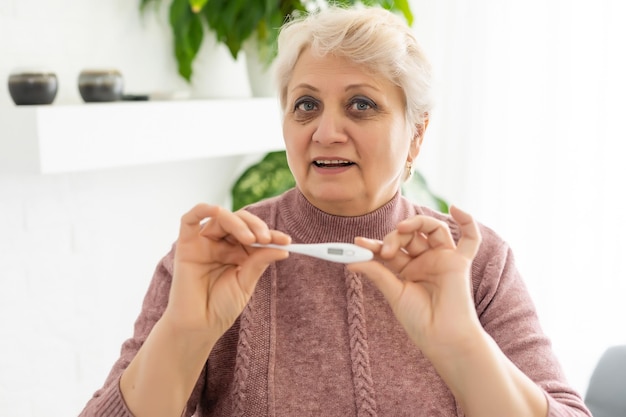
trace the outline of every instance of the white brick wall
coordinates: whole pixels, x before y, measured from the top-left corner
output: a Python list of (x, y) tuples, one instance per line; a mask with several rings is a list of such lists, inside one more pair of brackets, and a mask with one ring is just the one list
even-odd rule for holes
[[(27, 417), (76, 415), (95, 390), (101, 385), (118, 354), (121, 343), (129, 336), (149, 280), (158, 261), (169, 249), (176, 236), (180, 215), (199, 200), (227, 205), (228, 185), (241, 165), (242, 157), (217, 159), (61, 175), (0, 175), (0, 416)], [(166, 7), (141, 17), (138, 11), (138, 1), (58, 0), (0, 0), (0, 110), (13, 105), (6, 84), (10, 72), (22, 68), (42, 68), (56, 72), (60, 88), (53, 105), (81, 102), (76, 85), (78, 73), (85, 68), (117, 68), (123, 73), (127, 93), (171, 92), (192, 90), (176, 73)], [(232, 96), (247, 96), (249, 91), (243, 63), (230, 60), (224, 48), (214, 46), (210, 68), (203, 70), (214, 77), (217, 86), (227, 85)]]
[(179, 217), (199, 200), (228, 206), (228, 186), (243, 166), (242, 156), (216, 160), (205, 160), (74, 174), (45, 176), (17, 175), (0, 176), (0, 416), (75, 416), (91, 395), (102, 383), (117, 356), (122, 342), (131, 335), (133, 323), (155, 266), (176, 237)]

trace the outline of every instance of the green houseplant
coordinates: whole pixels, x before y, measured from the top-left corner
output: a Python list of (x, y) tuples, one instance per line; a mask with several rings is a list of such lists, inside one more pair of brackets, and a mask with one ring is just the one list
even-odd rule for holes
[[(226, 45), (233, 59), (237, 59), (246, 41), (255, 41), (261, 61), (268, 65), (273, 61), (276, 51), (276, 41), (279, 27), (292, 16), (302, 13), (314, 11), (322, 4), (331, 4), (343, 7), (348, 7), (360, 4), (367, 6), (378, 6), (402, 14), (410, 26), (414, 22), (409, 0), (197, 0), (171, 0), (169, 7), (169, 23), (173, 34), (175, 56), (177, 61), (179, 74), (187, 81), (191, 80), (193, 62), (203, 41), (206, 31), (210, 30), (215, 33), (217, 41)], [(294, 186), (295, 182), (287, 164), (285, 151), (268, 152), (260, 161), (249, 166), (236, 180), (231, 188), (232, 208), (236, 210), (246, 205), (278, 194)], [(408, 197), (446, 213), (449, 207), (446, 202), (430, 190), (423, 176), (416, 172), (409, 181), (403, 185), (403, 193)], [(160, 6), (166, 0), (140, 0), (140, 9), (143, 14), (149, 6)]]
[[(333, 0), (328, 2), (312, 0), (171, 0), (169, 7), (169, 23), (174, 37), (174, 49), (179, 74), (189, 82), (192, 75), (192, 65), (205, 36), (207, 30), (213, 31), (218, 42), (225, 44), (233, 58), (237, 59), (244, 43), (250, 40), (255, 40), (260, 60), (269, 66), (275, 55), (275, 45), (279, 27), (291, 16), (299, 13), (316, 10), (320, 3), (330, 3), (345, 7), (360, 4), (371, 6), (376, 5), (402, 14), (410, 26), (414, 20), (408, 0)], [(157, 6), (166, 0), (140, 0), (140, 9), (143, 14), (151, 6)]]

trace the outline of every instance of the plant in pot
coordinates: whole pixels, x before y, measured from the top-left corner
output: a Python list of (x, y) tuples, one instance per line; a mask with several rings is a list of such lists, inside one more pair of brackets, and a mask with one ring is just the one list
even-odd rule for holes
[[(171, 0), (169, 7), (169, 24), (173, 34), (175, 55), (178, 67), (178, 73), (189, 82), (193, 73), (192, 65), (208, 30), (213, 31), (218, 42), (225, 45), (233, 59), (238, 59), (240, 51), (245, 50), (249, 73), (256, 59), (262, 64), (256, 69), (267, 70), (276, 55), (276, 41), (280, 26), (292, 16), (304, 12), (315, 11), (322, 4), (333, 4), (344, 7), (360, 4), (371, 6), (379, 6), (402, 14), (410, 26), (414, 20), (408, 0), (335, 0), (327, 2), (323, 0)], [(150, 5), (157, 5), (166, 0), (140, 0), (140, 9), (143, 14)], [(255, 94), (253, 82), (254, 95), (271, 95), (265, 91)], [(253, 73), (248, 74), (253, 77)]]
[[(239, 0), (171, 0), (169, 7), (169, 23), (173, 34), (175, 55), (179, 73), (185, 80), (190, 81), (193, 71), (192, 65), (203, 41), (206, 31), (210, 30), (215, 33), (217, 41), (225, 45), (233, 59), (238, 59), (240, 51), (245, 50), (247, 61), (251, 61), (252, 53), (257, 56), (262, 68), (267, 70), (275, 57), (277, 36), (281, 25), (291, 17), (301, 13), (314, 11), (323, 4), (332, 4), (343, 7), (348, 7), (360, 4), (368, 6), (378, 6), (402, 14), (410, 26), (413, 22), (413, 16), (408, 0)], [(246, 205), (278, 194), (294, 186), (295, 182), (287, 164), (285, 151), (268, 152), (260, 161), (249, 166), (235, 181), (231, 189), (232, 209), (236, 210)], [(403, 193), (409, 197), (443, 212), (449, 211), (447, 203), (430, 190), (423, 176), (416, 172), (409, 181), (403, 185)], [(140, 9), (143, 14), (149, 5), (157, 5), (166, 0), (140, 0)], [(268, 95), (264, 91), (257, 95)], [(265, 82), (266, 87), (272, 83)]]

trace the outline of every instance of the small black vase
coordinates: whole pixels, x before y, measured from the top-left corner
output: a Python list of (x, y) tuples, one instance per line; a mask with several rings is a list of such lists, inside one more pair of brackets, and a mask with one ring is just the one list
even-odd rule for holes
[(58, 81), (56, 75), (50, 72), (28, 72), (18, 72), (10, 74), (8, 81), (8, 88), (11, 96), (16, 105), (44, 105), (51, 104), (55, 99), (58, 89)]
[(119, 71), (113, 69), (109, 70), (84, 70), (80, 72), (78, 79), (78, 88), (82, 99), (86, 102), (111, 102), (121, 100), (123, 93), (123, 77)]

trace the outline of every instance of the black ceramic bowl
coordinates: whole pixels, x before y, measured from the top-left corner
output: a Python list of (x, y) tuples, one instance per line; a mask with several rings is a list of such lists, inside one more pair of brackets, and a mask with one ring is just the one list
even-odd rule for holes
[(78, 80), (78, 86), (81, 97), (86, 102), (109, 102), (121, 100), (123, 93), (123, 79), (121, 73), (116, 70), (84, 70), (80, 72)]
[(58, 81), (55, 73), (43, 72), (19, 72), (10, 74), (8, 81), (8, 88), (13, 101), (18, 105), (38, 105), (51, 104), (55, 99), (58, 89)]

